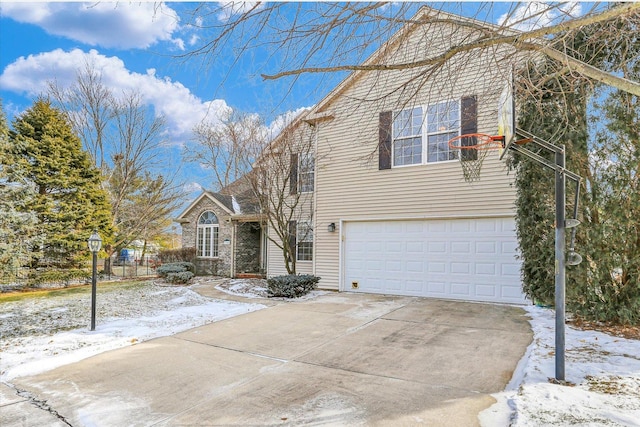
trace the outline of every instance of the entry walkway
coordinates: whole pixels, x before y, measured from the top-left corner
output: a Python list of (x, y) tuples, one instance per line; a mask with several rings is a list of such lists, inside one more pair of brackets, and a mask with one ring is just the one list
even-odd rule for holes
[(142, 426), (225, 425), (432, 425), (470, 426), (478, 424), (477, 413), (495, 403), (490, 394), (503, 390), (533, 337), (524, 310), (517, 307), (416, 298), (340, 293), (332, 293), (307, 301), (282, 302), (261, 310), (225, 320), (177, 334), (106, 353), (35, 376), (14, 379), (15, 386), (24, 391), (22, 398), (6, 395), (11, 390), (1, 389), (4, 404), (1, 408), (4, 425)]

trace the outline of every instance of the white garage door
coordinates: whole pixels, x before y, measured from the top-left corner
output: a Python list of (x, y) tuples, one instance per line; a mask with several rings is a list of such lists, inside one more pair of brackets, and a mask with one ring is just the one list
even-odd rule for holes
[(525, 298), (521, 290), (519, 261), (515, 258), (517, 245), (514, 220), (510, 218), (483, 218), (478, 219), (425, 220), (411, 221), (344, 222), (343, 271), (343, 289), (347, 291), (495, 302), (525, 304)]

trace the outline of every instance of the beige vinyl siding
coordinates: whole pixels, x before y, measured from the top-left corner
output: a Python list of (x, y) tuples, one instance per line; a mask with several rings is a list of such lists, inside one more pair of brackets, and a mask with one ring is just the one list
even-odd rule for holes
[[(421, 86), (415, 84), (393, 91), (408, 75), (417, 73), (422, 70), (365, 73), (344, 90), (340, 96), (324, 104), (324, 108), (334, 116), (333, 120), (318, 124), (318, 150), (316, 172), (316, 217), (315, 274), (322, 277), (320, 287), (337, 290), (339, 283), (340, 260), (339, 255), (342, 230), (332, 233), (327, 232), (327, 225), (332, 222), (361, 219), (390, 219), (443, 218), (478, 216), (514, 216), (515, 191), (512, 185), (513, 175), (509, 175), (496, 152), (490, 152), (484, 162), (480, 181), (473, 184), (465, 183), (459, 161), (440, 162), (378, 170), (378, 121), (380, 112), (400, 109), (447, 100), (458, 100), (464, 96), (477, 95), (478, 131), (491, 134), (496, 133), (498, 100), (509, 70), (500, 69), (497, 54), (509, 54), (497, 49), (463, 56), (432, 73), (433, 79)], [(424, 46), (440, 46), (447, 41), (464, 36), (464, 31), (447, 31), (448, 26), (433, 39), (419, 31), (414, 32), (412, 40), (394, 53), (402, 60), (410, 58)], [(410, 95), (416, 97), (409, 102)]]
[[(301, 223), (301, 221), (314, 223), (314, 242), (315, 240), (315, 213), (313, 209), (314, 203), (314, 192), (305, 192), (292, 195), (285, 195), (289, 199), (285, 204), (293, 205), (298, 197), (297, 204), (290, 219)], [(288, 274), (286, 268), (285, 262), (282, 250), (272, 241), (268, 239), (267, 250), (267, 275), (270, 277)], [(292, 133), (297, 138), (304, 141), (303, 148), (304, 151), (309, 148), (313, 151), (314, 147), (310, 147), (306, 145), (308, 141), (315, 141), (309, 138), (315, 138), (312, 128), (304, 122), (299, 122)], [(296, 274), (313, 274), (314, 261), (296, 261)], [(299, 154), (295, 148), (285, 148), (285, 155), (295, 154)], [(290, 209), (283, 208), (285, 215), (289, 216)], [(316, 169), (314, 180), (314, 186), (317, 175)], [(288, 194), (289, 182), (286, 189)], [(313, 257), (315, 258), (315, 247)], [(269, 233), (269, 226), (266, 231)]]
[[(267, 273), (268, 277), (288, 274), (285, 265), (282, 250), (271, 241), (268, 241), (267, 252)], [(313, 267), (313, 261), (296, 261), (296, 270), (297, 274), (314, 274)]]

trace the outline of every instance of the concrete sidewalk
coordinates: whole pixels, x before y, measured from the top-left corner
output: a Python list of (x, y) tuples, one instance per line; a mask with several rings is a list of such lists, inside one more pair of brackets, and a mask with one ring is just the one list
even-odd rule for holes
[[(477, 413), (495, 402), (490, 394), (503, 390), (533, 337), (524, 310), (516, 307), (414, 298), (341, 293), (332, 293), (308, 301), (279, 303), (265, 309), (97, 356), (35, 376), (14, 379), (14, 385), (25, 392), (18, 399), (11, 390), (1, 389), (3, 425), (142, 426), (232, 425), (438, 425), (467, 426), (478, 425)], [(44, 410), (32, 406), (37, 401)]]

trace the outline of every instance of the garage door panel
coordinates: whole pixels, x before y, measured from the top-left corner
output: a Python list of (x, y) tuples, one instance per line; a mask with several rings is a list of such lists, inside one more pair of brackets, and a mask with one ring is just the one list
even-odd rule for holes
[(447, 243), (442, 241), (428, 241), (427, 244), (427, 253), (430, 254), (442, 254), (447, 253)]
[(466, 220), (460, 220), (455, 222), (449, 223), (450, 225), (450, 231), (454, 233), (469, 233), (472, 229), (472, 224), (470, 221)]
[(475, 274), (478, 275), (484, 275), (495, 276), (496, 274), (496, 263), (490, 263), (476, 262), (475, 265)]
[(452, 282), (450, 285), (450, 291), (451, 295), (467, 299), (471, 299), (472, 294), (471, 291), (471, 285), (467, 283), (460, 283)]
[(496, 287), (491, 285), (485, 285), (479, 284), (475, 287), (476, 291), (476, 295), (488, 298), (494, 298), (498, 296), (496, 292)]
[(430, 234), (446, 233), (447, 232), (447, 228), (446, 223), (445, 221), (433, 220), (435, 221), (431, 221), (427, 222), (427, 232)]
[(520, 284), (520, 262), (516, 259), (517, 249), (514, 220), (506, 218), (488, 218), (482, 219), (425, 220), (419, 221), (344, 222), (345, 237), (343, 266), (344, 288), (350, 290), (352, 281), (357, 281), (359, 285), (356, 291), (405, 295), (414, 295), (471, 300), (517, 303), (525, 303)]
[(445, 273), (446, 271), (446, 266), (445, 262), (437, 262), (429, 261), (431, 262), (427, 262), (427, 269), (428, 273), (432, 274)]
[(427, 282), (427, 293), (428, 295), (437, 296), (442, 296), (446, 295), (447, 291), (447, 287), (445, 282), (431, 281)]
[(468, 263), (455, 262), (451, 262), (451, 271), (450, 269), (451, 274), (463, 274), (468, 275), (470, 272), (470, 264)]
[(475, 246), (475, 254), (480, 255), (496, 255), (497, 253), (497, 246), (496, 242), (478, 241)]

